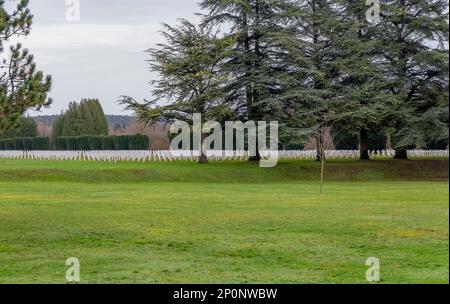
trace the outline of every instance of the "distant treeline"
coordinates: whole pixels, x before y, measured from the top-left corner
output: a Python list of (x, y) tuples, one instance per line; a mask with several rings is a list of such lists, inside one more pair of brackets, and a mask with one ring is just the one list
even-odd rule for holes
[(60, 150), (64, 151), (69, 150), (78, 150), (82, 151), (97, 150), (149, 150), (149, 140), (147, 136), (139, 134), (135, 135), (111, 136), (89, 136), (67, 137), (57, 137), (52, 145), (48, 137), (21, 138), (0, 139), (0, 150), (22, 150), (26, 151), (39, 150)]
[[(125, 115), (105, 115), (108, 125), (108, 126), (121, 125), (126, 127), (135, 122), (136, 118), (135, 116)], [(61, 115), (39, 115), (37, 116), (33, 116), (32, 118), (38, 123), (40, 123), (47, 126), (52, 126), (54, 123)]]

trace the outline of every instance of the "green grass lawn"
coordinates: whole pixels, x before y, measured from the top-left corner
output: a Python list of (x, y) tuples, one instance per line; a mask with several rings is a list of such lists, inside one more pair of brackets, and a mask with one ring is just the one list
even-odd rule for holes
[(274, 169), (259, 169), (256, 164), (229, 162), (200, 165), (186, 162), (141, 164), (135, 163), (44, 162), (23, 160), (0, 160), (0, 283), (65, 283), (66, 259), (75, 256), (81, 261), (81, 283), (365, 283), (366, 259), (372, 257), (380, 258), (382, 283), (449, 283), (449, 213), (448, 160), (408, 161), (334, 161), (328, 164), (325, 194), (320, 196), (317, 180), (319, 167), (314, 161), (283, 162)]

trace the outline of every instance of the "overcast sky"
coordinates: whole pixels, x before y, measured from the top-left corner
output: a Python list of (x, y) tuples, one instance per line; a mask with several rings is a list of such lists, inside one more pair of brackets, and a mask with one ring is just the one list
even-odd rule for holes
[(70, 22), (66, 21), (66, 0), (30, 0), (30, 8), (35, 17), (30, 36), (21, 40), (34, 56), (39, 69), (52, 76), (54, 81), (51, 96), (55, 100), (51, 108), (42, 110), (42, 113), (29, 113), (33, 115), (42, 114), (58, 114), (65, 109), (70, 101), (79, 101), (82, 97), (99, 98), (106, 114), (122, 114), (122, 109), (115, 102), (120, 95), (128, 95), (140, 100), (151, 97), (148, 83), (154, 76), (149, 72), (144, 51), (161, 41), (159, 33), (161, 23), (166, 22), (172, 24), (176, 23), (178, 18), (186, 18), (192, 20), (199, 20), (195, 13), (199, 12), (196, 0), (80, 0), (80, 22)]

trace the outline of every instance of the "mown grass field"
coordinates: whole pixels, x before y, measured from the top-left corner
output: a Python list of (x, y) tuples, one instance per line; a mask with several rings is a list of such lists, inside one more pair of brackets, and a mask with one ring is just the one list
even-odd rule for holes
[(449, 213), (448, 160), (376, 161), (333, 161), (328, 164), (325, 194), (319, 196), (319, 165), (313, 161), (282, 162), (274, 169), (260, 169), (256, 164), (229, 162), (200, 165), (186, 162), (170, 163), (119, 163), (57, 162), (18, 160), (0, 160), (0, 283), (65, 283), (66, 258), (77, 257), (81, 263), (81, 283), (365, 283), (366, 259), (372, 257), (380, 258), (382, 283), (449, 283)]

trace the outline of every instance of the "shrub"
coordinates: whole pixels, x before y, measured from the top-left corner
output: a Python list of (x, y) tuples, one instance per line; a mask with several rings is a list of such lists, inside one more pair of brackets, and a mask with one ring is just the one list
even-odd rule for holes
[(147, 136), (145, 135), (140, 134), (136, 134), (128, 137), (128, 146), (129, 150), (148, 150), (149, 146), (149, 140)]
[(103, 136), (90, 136), (88, 140), (89, 142), (89, 146), (90, 150), (102, 150), (102, 140)]
[[(92, 150), (147, 150), (149, 147), (149, 140), (147, 136), (140, 134), (135, 135), (111, 136), (91, 136), (69, 137), (56, 137), (54, 144), (56, 150), (81, 150), (85, 151)], [(48, 144), (48, 139), (43, 145)]]
[(15, 143), (15, 149), (21, 151), (28, 151), (32, 150), (32, 138), (23, 138), (19, 137), (13, 139)]
[(15, 146), (14, 150), (24, 150), (23, 139), (24, 138), (17, 137), (13, 137), (15, 138), (11, 138), (14, 142), (14, 148)]
[(5, 144), (5, 150), (16, 150), (16, 146), (15, 141), (14, 139), (5, 139), (4, 146)]
[(50, 146), (49, 142), (49, 138), (45, 137), (15, 137), (17, 138), (0, 139), (0, 150), (15, 150), (22, 151), (43, 150), (49, 150)]
[(67, 150), (71, 151), (74, 150), (74, 151), (79, 150), (78, 139), (78, 137), (65, 137), (66, 139), (66, 144)]
[(32, 149), (35, 150), (49, 150), (50, 148), (50, 142), (48, 137), (36, 137), (32, 138)]
[(103, 136), (102, 138), (101, 136), (102, 150), (116, 150), (115, 143), (115, 137), (117, 136)]
[(61, 151), (67, 150), (67, 142), (66, 137), (57, 137), (55, 140), (54, 145), (55, 143), (55, 149)]
[(128, 142), (129, 136), (125, 135), (121, 135), (123, 136), (116, 136), (115, 139), (115, 144), (116, 150), (129, 150)]
[(91, 150), (90, 147), (90, 136), (81, 136), (79, 137), (74, 137), (75, 140), (76, 138), (77, 145), (77, 149), (74, 150), (86, 151)]

